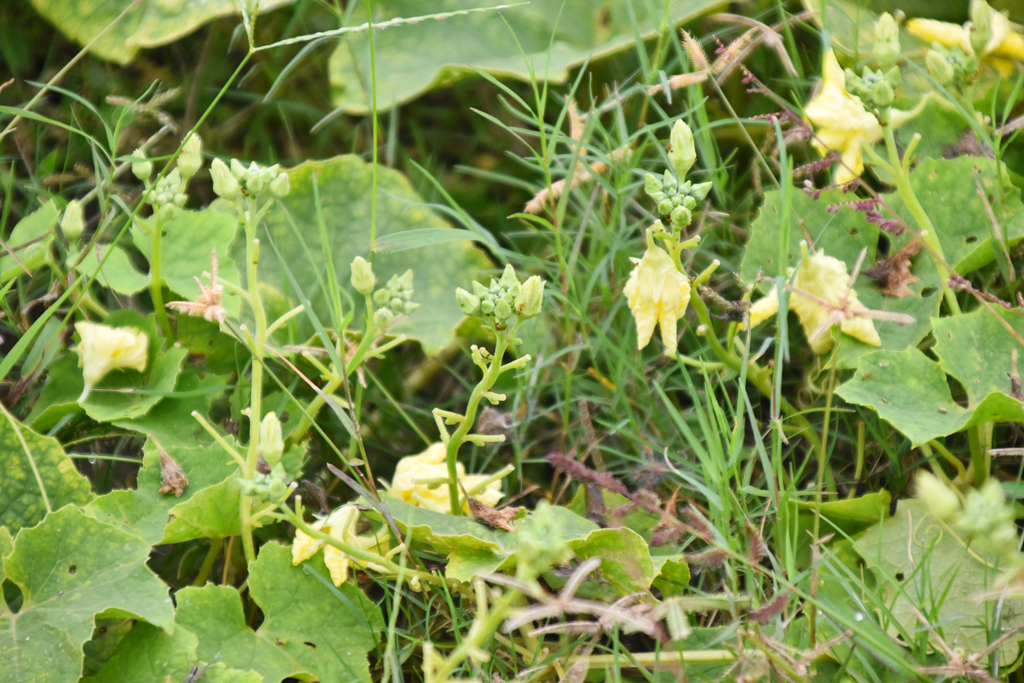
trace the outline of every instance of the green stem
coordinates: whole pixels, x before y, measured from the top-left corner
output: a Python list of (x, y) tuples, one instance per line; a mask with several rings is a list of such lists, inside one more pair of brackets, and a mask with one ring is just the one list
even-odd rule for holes
[(223, 538), (213, 538), (211, 541), (211, 546), (201, 566), (198, 574), (192, 586), (201, 587), (205, 585), (213, 566), (222, 546)]
[(458, 451), (468, 433), (474, 424), (478, 407), (483, 395), (491, 389), (502, 372), (502, 359), (507, 346), (507, 331), (499, 330), (496, 335), (497, 339), (494, 354), (483, 377), (473, 390), (468, 403), (464, 418), (455, 432), (448, 440), (446, 455), (451, 514), (457, 516), (462, 514), (462, 506), (460, 502), (458, 486), (457, 465)]
[(162, 255), (162, 243), (163, 221), (158, 217), (154, 216), (153, 221), (154, 226), (151, 236), (152, 250), (150, 262), (150, 271), (151, 279), (149, 287), (156, 317), (165, 338), (169, 344), (173, 342), (173, 332), (168, 317), (162, 294), (162, 277), (161, 273)]
[(489, 641), (498, 629), (513, 605), (523, 593), (517, 589), (510, 589), (492, 606), (487, 619), (480, 627), (472, 630), (471, 635), (462, 642), (450, 656), (446, 658), (443, 665), (434, 673), (433, 680), (439, 682), (448, 682), (453, 671), (465, 661), (473, 651), (478, 651)]
[[(263, 344), (266, 340), (267, 322), (258, 286), (259, 241), (256, 237), (256, 229), (259, 218), (255, 200), (249, 199), (249, 209), (245, 215), (244, 226), (246, 234), (247, 258), (247, 283), (256, 327), (254, 336), (251, 385), (250, 415), (250, 435), (243, 478), (252, 479), (255, 472), (259, 453), (260, 426), (262, 415), (262, 394), (264, 349)], [(243, 494), (240, 498), (240, 521), (243, 550), (246, 561), (251, 562), (255, 560), (255, 552), (253, 544), (251, 512), (252, 498)]]

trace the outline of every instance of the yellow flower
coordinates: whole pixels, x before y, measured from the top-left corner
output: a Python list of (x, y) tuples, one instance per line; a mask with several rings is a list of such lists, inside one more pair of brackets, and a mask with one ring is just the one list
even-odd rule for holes
[[(850, 288), (850, 278), (845, 263), (835, 258), (824, 255), (823, 250), (804, 258), (792, 281), (793, 287), (832, 303), (838, 308), (860, 307), (856, 291)], [(790, 296), (789, 309), (796, 313), (815, 353), (823, 354), (833, 346), (833, 340), (830, 331), (837, 321), (832, 318), (833, 312), (814, 299), (795, 291)], [(868, 317), (856, 316), (838, 323), (843, 332), (869, 345), (880, 346), (881, 342), (873, 323)], [(776, 286), (764, 297), (752, 305), (749, 312), (751, 328), (756, 326), (779, 311), (778, 291)]]
[(624, 289), (628, 304), (637, 323), (638, 345), (641, 350), (650, 342), (656, 324), (660, 324), (662, 339), (668, 353), (674, 353), (677, 346), (676, 332), (678, 319), (683, 316), (689, 301), (690, 286), (688, 277), (677, 269), (673, 260), (666, 251), (656, 246), (650, 246), (641, 260), (633, 259), (635, 266)]
[[(1024, 36), (1015, 29), (1004, 14), (995, 10), (982, 0), (973, 0), (971, 8), (971, 14), (975, 30), (981, 29), (987, 32), (988, 38), (981, 50), (980, 59), (998, 69), (1004, 77), (1010, 76), (1014, 70), (1011, 60), (1024, 61)], [(976, 53), (971, 41), (972, 23), (961, 25), (951, 23), (925, 19), (911, 19), (905, 24), (908, 32), (928, 43), (938, 43), (947, 48), (958, 47), (968, 56)]]
[[(448, 475), (446, 460), (446, 446), (441, 443), (434, 443), (419, 455), (402, 458), (398, 463), (388, 491), (390, 495), (407, 503), (450, 515), (451, 509), (448, 484), (442, 484), (434, 488), (421, 481), (433, 479), (446, 479)], [(481, 491), (473, 494), (473, 498), (493, 507), (498, 503), (503, 496), (500, 479), (490, 483)], [(488, 475), (466, 475), (462, 464), (457, 462), (457, 477), (468, 493), (488, 478)], [(465, 513), (468, 509), (468, 501), (463, 509)]]
[[(390, 549), (390, 535), (385, 528), (377, 534), (356, 534), (356, 528), (361, 512), (355, 505), (347, 504), (332, 512), (325, 520), (319, 520), (311, 525), (313, 529), (326, 533), (335, 539), (364, 551), (382, 555)], [(324, 552), (324, 561), (330, 572), (333, 583), (338, 587), (347, 580), (349, 568), (354, 564), (360, 568), (364, 568), (360, 561), (351, 559), (340, 550), (322, 540), (314, 538), (297, 529), (292, 548), (293, 565), (297, 565), (313, 557), (322, 547)], [(378, 568), (370, 562), (369, 567)]]
[(84, 390), (77, 402), (84, 402), (93, 387), (110, 371), (121, 369), (134, 369), (141, 372), (145, 370), (147, 364), (149, 339), (147, 335), (136, 328), (118, 328), (81, 321), (74, 326), (81, 338), (79, 345), (73, 349), (79, 356), (79, 367), (83, 367)]
[[(859, 97), (850, 94), (846, 89), (846, 77), (835, 56), (833, 50), (829, 50), (824, 57), (822, 86), (820, 92), (805, 106), (805, 114), (817, 129), (817, 139), (812, 138), (812, 144), (823, 157), (831, 150), (839, 154), (843, 162), (836, 171), (835, 183), (840, 184), (848, 182), (864, 170), (862, 144), (872, 145), (883, 138), (883, 130), (876, 116), (867, 110)], [(908, 113), (894, 108), (890, 110), (891, 126), (895, 129), (917, 114), (923, 107), (928, 98), (923, 98), (917, 107)]]

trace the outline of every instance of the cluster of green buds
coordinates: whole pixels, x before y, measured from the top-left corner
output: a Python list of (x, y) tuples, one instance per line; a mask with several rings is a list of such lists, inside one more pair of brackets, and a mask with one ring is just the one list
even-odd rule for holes
[(178, 159), (176, 168), (153, 184), (151, 178), (153, 171), (153, 163), (147, 160), (144, 150), (138, 148), (132, 155), (133, 160), (131, 167), (133, 174), (146, 185), (143, 201), (152, 205), (155, 213), (167, 219), (186, 203), (188, 198), (186, 188), (188, 182), (203, 166), (202, 141), (198, 134), (192, 133), (186, 140)]
[(472, 282), (473, 294), (459, 287), (456, 291), (456, 297), (462, 312), (468, 316), (481, 316), (493, 320), (498, 329), (507, 329), (513, 317), (522, 320), (534, 317), (540, 313), (543, 301), (544, 281), (538, 276), (532, 276), (521, 284), (512, 265), (507, 264), (500, 279), (492, 278), (489, 288), (476, 281)]
[(247, 168), (238, 159), (232, 159), (229, 166), (219, 159), (215, 159), (211, 166), (211, 176), (213, 180), (214, 192), (221, 198), (232, 201), (242, 196), (257, 197), (266, 192), (279, 199), (288, 195), (290, 191), (290, 177), (276, 164), (265, 168), (253, 161)]
[[(401, 275), (392, 275), (386, 285), (373, 293), (373, 302), (378, 307), (374, 312), (373, 321), (376, 328), (387, 329), (398, 315), (410, 315), (419, 308), (420, 304), (411, 301), (414, 292), (413, 285), (413, 272), (411, 268)], [(361, 291), (356, 283), (356, 271), (355, 264), (353, 264), (353, 284)], [(369, 274), (369, 278), (373, 278), (372, 269)]]
[(699, 183), (683, 180), (697, 159), (692, 132), (683, 120), (679, 119), (675, 123), (671, 132), (668, 154), (672, 169), (666, 170), (662, 177), (650, 173), (645, 176), (645, 191), (657, 204), (658, 212), (669, 219), (671, 225), (679, 231), (692, 221), (692, 213), (698, 202), (703, 201), (712, 187), (712, 182)]
[(671, 225), (679, 230), (692, 222), (692, 213), (698, 202), (704, 200), (711, 188), (712, 182), (707, 182), (695, 184), (690, 181), (680, 181), (680, 177), (667, 170), (661, 177), (648, 173), (645, 178), (645, 191), (657, 204), (657, 209), (660, 214), (667, 216)]
[(1018, 551), (1018, 534), (1014, 521), (1015, 517), (1012, 506), (1007, 505), (1001, 484), (995, 478), (989, 478), (979, 489), (971, 489), (962, 495), (930, 473), (920, 471), (915, 480), (916, 496), (925, 502), (932, 514), (942, 521), (950, 525), (968, 541), (1000, 557), (1004, 569), (1019, 568), (1024, 562), (1024, 557)]
[(289, 482), (282, 461), (284, 442), (281, 424), (276, 412), (269, 412), (260, 423), (260, 432), (259, 453), (270, 472), (255, 471), (251, 480), (242, 478), (238, 482), (243, 494), (261, 501), (282, 502), (297, 485)]
[(925, 58), (926, 66), (930, 75), (943, 86), (955, 81), (961, 81), (977, 72), (979, 64), (977, 56), (973, 54), (968, 55), (957, 45), (947, 48), (937, 43), (933, 43)]
[(885, 72), (881, 70), (876, 71), (866, 66), (859, 77), (852, 69), (845, 69), (847, 90), (853, 95), (857, 95), (868, 108), (872, 108), (879, 112), (883, 112), (889, 108), (895, 99), (895, 91), (902, 83), (902, 77), (898, 66), (893, 66)]

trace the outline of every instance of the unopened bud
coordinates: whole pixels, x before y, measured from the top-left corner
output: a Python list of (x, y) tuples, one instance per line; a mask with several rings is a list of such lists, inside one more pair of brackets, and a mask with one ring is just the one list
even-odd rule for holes
[(70, 243), (77, 240), (84, 230), (84, 220), (82, 207), (78, 200), (71, 200), (66, 208), (60, 224), (61, 230)]
[(395, 314), (387, 308), (381, 308), (374, 312), (373, 321), (376, 328), (383, 329), (388, 328), (394, 320)]
[(876, 24), (876, 32), (874, 50), (874, 54), (883, 70), (888, 70), (895, 66), (900, 53), (899, 30), (894, 18), (886, 11), (879, 18)]
[(283, 198), (289, 194), (290, 190), (290, 180), (287, 173), (280, 173), (270, 184), (270, 190), (273, 195), (278, 198)]
[(213, 188), (215, 193), (223, 199), (231, 201), (238, 197), (240, 190), (240, 186), (238, 181), (225, 163), (220, 159), (215, 159), (211, 165), (210, 171), (213, 182)]
[(480, 307), (481, 303), (480, 298), (461, 288), (456, 288), (456, 297), (461, 310), (465, 316), (473, 316), (480, 313)]
[(353, 261), (351, 265), (351, 284), (359, 293), (365, 296), (372, 293), (375, 285), (376, 279), (372, 270), (372, 266), (364, 259), (358, 255)]
[(515, 301), (514, 308), (516, 314), (521, 318), (526, 319), (534, 317), (540, 313), (542, 307), (544, 292), (544, 281), (538, 276), (532, 276), (525, 281), (522, 285), (520, 293)]
[[(152, 162), (146, 161), (134, 161), (131, 166), (133, 174), (140, 180), (144, 182), (148, 181), (152, 174), (153, 170), (153, 166)], [(133, 152), (132, 157), (139, 159), (146, 159), (145, 152), (140, 148)]]
[(947, 85), (952, 81), (954, 74), (954, 68), (946, 58), (936, 50), (929, 50), (926, 55), (925, 61), (929, 73), (940, 85)]
[(696, 161), (696, 155), (692, 131), (682, 119), (678, 119), (672, 129), (670, 136), (670, 142), (669, 159), (679, 179), (683, 179)]
[(279, 463), (284, 450), (284, 444), (281, 424), (276, 412), (270, 411), (263, 419), (260, 426), (260, 451), (267, 464), (272, 468)]
[(915, 478), (915, 497), (923, 501), (934, 516), (943, 521), (947, 521), (961, 509), (961, 505), (958, 495), (935, 476), (920, 469)]
[(198, 134), (192, 133), (186, 141), (181, 153), (178, 158), (177, 167), (180, 171), (183, 178), (186, 181), (202, 168), (203, 161), (202, 154), (202, 140)]

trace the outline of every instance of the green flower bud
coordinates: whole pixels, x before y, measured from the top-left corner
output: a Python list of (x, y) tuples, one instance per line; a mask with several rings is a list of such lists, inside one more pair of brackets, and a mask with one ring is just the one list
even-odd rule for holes
[(693, 134), (689, 127), (682, 119), (678, 119), (673, 126), (670, 137), (669, 159), (679, 179), (683, 179), (696, 161), (696, 155)]
[(203, 164), (202, 149), (202, 140), (198, 134), (192, 133), (186, 141), (181, 153), (178, 158), (177, 167), (180, 171), (183, 178), (186, 181), (192, 177), (201, 169)]
[(499, 285), (506, 289), (519, 284), (518, 278), (512, 265), (511, 264), (507, 264), (504, 269), (501, 277), (499, 281)]
[(279, 501), (287, 495), (289, 490), (288, 482), (282, 466), (279, 462), (271, 473), (268, 484), (267, 493), (267, 498), (271, 501)]
[(682, 227), (688, 226), (692, 221), (692, 212), (684, 206), (678, 206), (669, 213), (669, 219), (673, 226)]
[[(153, 170), (153, 166), (152, 162), (146, 161), (137, 161), (132, 163), (131, 168), (134, 175), (141, 181), (146, 182), (151, 177)], [(146, 159), (146, 153), (140, 148), (133, 152), (132, 157), (139, 159)]]
[(390, 310), (386, 308), (380, 308), (374, 312), (373, 321), (376, 328), (383, 329), (388, 328), (394, 320), (395, 314)]
[(915, 478), (915, 497), (923, 501), (934, 516), (943, 521), (948, 521), (960, 511), (960, 501), (956, 493), (948, 487), (936, 477), (927, 471), (919, 470)]
[(290, 180), (287, 173), (280, 173), (270, 184), (270, 190), (273, 195), (278, 198), (283, 198), (289, 194), (290, 190)]
[(69, 242), (75, 242), (81, 235), (85, 227), (82, 207), (78, 200), (72, 200), (68, 205), (61, 220), (60, 225), (62, 231)]
[(874, 54), (884, 71), (894, 67), (900, 54), (899, 29), (894, 19), (889, 13), (885, 12), (879, 18), (876, 24)]
[(657, 200), (655, 195), (663, 192), (663, 180), (656, 175), (649, 173), (645, 175), (645, 191), (648, 195)]
[(892, 104), (895, 98), (894, 88), (889, 83), (883, 80), (877, 82), (872, 86), (871, 91), (872, 99), (877, 107), (886, 107)]
[(491, 299), (485, 299), (481, 301), (480, 308), (481, 312), (485, 315), (490, 315), (494, 313), (495, 307), (495, 302)]
[(971, 0), (970, 7), (970, 14), (972, 29), (970, 33), (970, 43), (975, 53), (982, 54), (986, 52), (985, 48), (993, 37), (995, 24), (993, 16), (995, 12), (985, 0)]
[(939, 52), (933, 49), (928, 51), (926, 55), (925, 62), (929, 73), (940, 85), (947, 85), (953, 80), (954, 72), (954, 68), (946, 58)]
[[(220, 159), (214, 159), (211, 165), (210, 171), (213, 182), (213, 188), (215, 193), (220, 197), (226, 200), (231, 201), (239, 196), (240, 188), (238, 181), (225, 163)], [(232, 164), (237, 163), (233, 159)]]
[(401, 298), (395, 297), (388, 302), (388, 306), (392, 311), (396, 313), (400, 313), (403, 309), (403, 302)]
[(244, 165), (238, 159), (231, 159), (230, 166), (231, 173), (235, 179), (241, 182), (247, 177), (247, 171)]
[(709, 181), (703, 183), (695, 184), (690, 188), (689, 196), (694, 198), (695, 202), (704, 200), (712, 187), (713, 183)]
[(510, 304), (503, 300), (500, 300), (495, 304), (494, 313), (496, 319), (501, 322), (508, 320), (512, 314), (512, 308)]
[(465, 316), (473, 316), (479, 314), (481, 302), (480, 298), (461, 288), (457, 288), (455, 293), (459, 306)]
[(675, 204), (671, 200), (665, 199), (658, 203), (657, 207), (658, 211), (661, 215), (667, 215), (671, 213)]
[(399, 291), (405, 290), (412, 291), (413, 289), (413, 281), (414, 275), (412, 270), (409, 269), (399, 277), (398, 277), (396, 281)]
[(401, 309), (401, 313), (407, 316), (410, 315), (420, 308), (421, 304), (417, 303), (409, 302), (403, 302)]
[(390, 295), (387, 289), (382, 288), (376, 291), (373, 296), (373, 300), (376, 305), (380, 307), (386, 306), (390, 300)]
[(256, 195), (260, 194), (263, 190), (265, 186), (265, 182), (262, 174), (255, 174), (245, 181), (247, 191), (251, 194)]
[(522, 285), (520, 293), (516, 299), (514, 305), (514, 309), (517, 316), (521, 318), (526, 319), (534, 317), (540, 313), (543, 301), (545, 282), (538, 276), (532, 276), (525, 281)]
[(359, 255), (353, 261), (351, 265), (351, 283), (355, 290), (364, 296), (370, 295), (373, 291), (376, 281), (371, 265)]
[(273, 467), (279, 463), (284, 450), (284, 444), (281, 424), (276, 412), (270, 411), (263, 419), (260, 425), (260, 451), (268, 466)]

